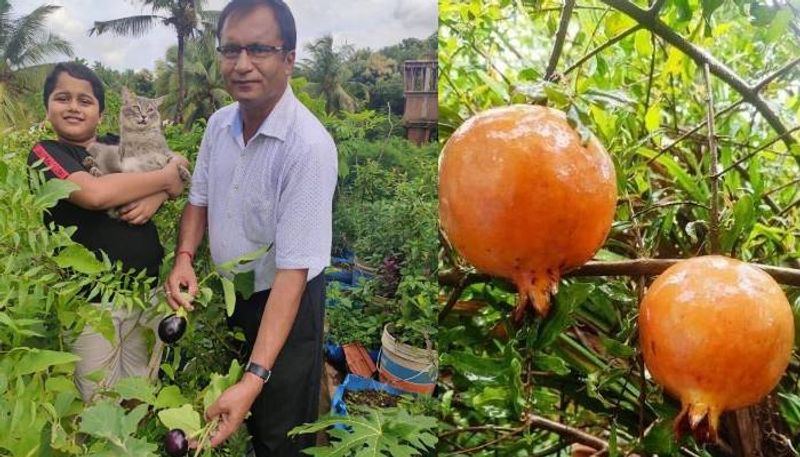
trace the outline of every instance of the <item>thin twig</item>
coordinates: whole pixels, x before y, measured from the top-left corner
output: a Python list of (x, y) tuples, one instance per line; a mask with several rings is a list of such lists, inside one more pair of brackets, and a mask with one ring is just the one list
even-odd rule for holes
[(704, 66), (704, 77), (706, 88), (706, 102), (707, 108), (706, 115), (707, 125), (708, 145), (710, 157), (710, 166), (709, 175), (710, 179), (711, 205), (709, 225), (709, 240), (710, 250), (712, 254), (718, 254), (720, 250), (719, 231), (719, 176), (717, 175), (718, 159), (718, 153), (715, 136), (714, 113), (714, 106), (713, 89), (711, 83), (710, 66), (706, 63)]
[[(726, 65), (711, 54), (682, 37), (669, 26), (660, 20), (648, 10), (644, 10), (627, 0), (601, 0), (606, 4), (624, 13), (671, 45), (678, 49), (694, 61), (699, 67), (708, 64), (710, 72), (722, 80), (742, 96), (745, 101), (754, 106), (770, 125), (779, 134), (784, 134), (787, 130), (779, 117), (760, 96), (758, 92)], [(793, 138), (787, 137), (783, 140), (788, 147), (795, 142)], [(800, 164), (800, 157), (795, 158)]]
[(722, 170), (716, 173), (717, 177), (722, 175), (739, 165), (740, 165), (771, 146), (775, 143), (782, 140), (786, 137), (789, 136), (800, 129), (800, 125), (792, 128), (784, 133), (769, 140), (764, 144), (755, 149), (743, 157), (734, 162), (729, 166)]
[(563, 49), (563, 45), (568, 31), (569, 23), (574, 5), (575, 5), (575, 0), (564, 0), (564, 4), (560, 19), (559, 27), (557, 31), (556, 37), (553, 49), (545, 72), (544, 79), (549, 81), (553, 81), (554, 74)]
[(758, 82), (752, 86), (753, 90), (760, 91), (770, 83), (776, 79), (783, 76), (800, 63), (800, 57), (798, 57), (772, 73), (764, 77)]
[[(680, 136), (669, 144), (661, 148), (654, 157), (648, 160), (646, 164), (648, 165), (655, 161), (659, 157), (663, 154), (672, 149), (680, 142), (691, 136), (707, 125), (707, 121), (700, 124), (685, 132)], [(717, 112), (716, 115), (720, 116), (734, 109), (744, 102), (740, 100)]]
[(565, 74), (569, 74), (588, 60), (601, 52), (607, 48), (615, 44), (631, 34), (642, 28), (641, 26), (637, 24), (619, 34), (593, 49), (579, 59), (567, 68), (563, 73)]

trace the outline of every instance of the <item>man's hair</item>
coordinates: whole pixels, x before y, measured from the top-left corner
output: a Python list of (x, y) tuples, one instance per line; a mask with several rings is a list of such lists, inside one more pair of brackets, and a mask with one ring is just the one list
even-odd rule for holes
[(272, 10), (278, 23), (285, 53), (296, 49), (296, 30), (294, 17), (288, 5), (283, 0), (233, 0), (225, 6), (220, 15), (217, 25), (217, 39), (221, 42), (221, 35), (223, 27), (228, 17), (235, 12), (249, 13), (258, 6), (266, 6)]
[(54, 90), (59, 76), (63, 72), (65, 72), (74, 78), (86, 81), (90, 83), (93, 94), (98, 101), (100, 113), (103, 113), (105, 106), (105, 97), (104, 88), (101, 80), (94, 71), (82, 64), (75, 62), (62, 62), (55, 65), (45, 79), (43, 94), (44, 109), (48, 109), (48, 101), (50, 96)]

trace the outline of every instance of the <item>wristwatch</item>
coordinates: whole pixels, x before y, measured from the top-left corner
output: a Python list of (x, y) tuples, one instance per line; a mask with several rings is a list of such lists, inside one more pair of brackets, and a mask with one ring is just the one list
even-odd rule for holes
[(260, 365), (249, 360), (244, 371), (252, 373), (261, 378), (265, 384), (266, 384), (269, 379), (271, 375), (271, 370), (267, 369)]

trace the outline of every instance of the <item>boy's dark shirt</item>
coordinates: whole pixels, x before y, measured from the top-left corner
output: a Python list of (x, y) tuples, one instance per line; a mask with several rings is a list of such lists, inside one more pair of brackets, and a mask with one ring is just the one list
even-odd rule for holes
[[(93, 211), (82, 208), (62, 198), (44, 217), (46, 225), (52, 222), (62, 226), (76, 226), (77, 230), (72, 236), (73, 240), (92, 250), (99, 259), (101, 250), (105, 252), (112, 261), (121, 261), (125, 270), (133, 269), (137, 271), (145, 269), (148, 276), (157, 277), (163, 254), (163, 248), (160, 242), (155, 224), (151, 220), (142, 225), (131, 225), (126, 222), (109, 217), (106, 210)], [(43, 160), (42, 169), (47, 179), (64, 179), (74, 172), (86, 171), (81, 163), (88, 154), (85, 148), (50, 140), (44, 140), (34, 146), (28, 157), (28, 164), (32, 165), (39, 160)], [(118, 137), (109, 136), (105, 138), (98, 138), (101, 143), (118, 144)]]

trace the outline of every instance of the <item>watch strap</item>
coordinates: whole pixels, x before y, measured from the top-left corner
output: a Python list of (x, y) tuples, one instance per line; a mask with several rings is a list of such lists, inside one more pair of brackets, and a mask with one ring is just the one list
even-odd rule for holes
[(256, 363), (249, 361), (245, 369), (246, 372), (249, 372), (254, 374), (262, 379), (265, 384), (268, 381), (271, 375), (271, 370), (268, 369)]

